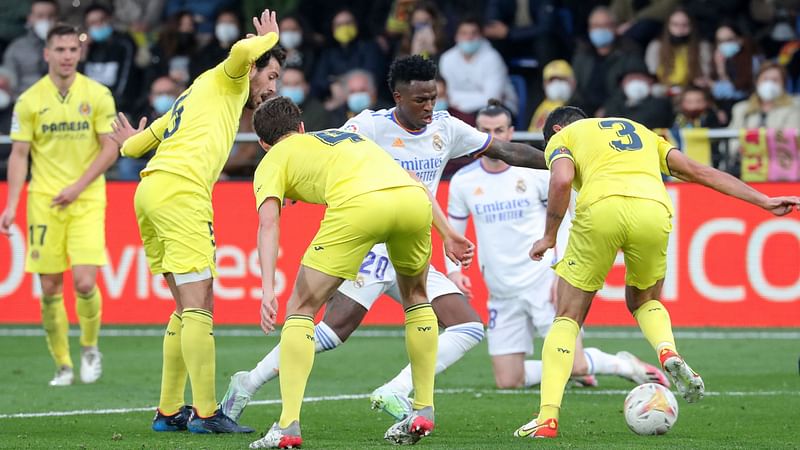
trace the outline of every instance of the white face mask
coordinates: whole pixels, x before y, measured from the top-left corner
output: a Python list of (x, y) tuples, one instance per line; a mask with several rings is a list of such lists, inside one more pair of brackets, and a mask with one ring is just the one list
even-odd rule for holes
[(41, 39), (46, 40), (47, 35), (51, 28), (52, 24), (49, 20), (38, 20), (32, 25), (32, 29), (35, 35)]
[(572, 88), (569, 82), (562, 80), (553, 80), (545, 85), (545, 93), (548, 100), (555, 101), (567, 101), (571, 97), (572, 93)]
[(222, 43), (230, 43), (236, 41), (239, 37), (240, 32), (238, 26), (232, 23), (221, 22), (216, 24), (215, 29), (215, 36), (218, 41)]
[(0, 110), (4, 110), (10, 106), (11, 102), (11, 98), (10, 94), (6, 91), (4, 90), (0, 90)]
[(762, 101), (769, 102), (774, 100), (778, 98), (783, 92), (783, 88), (776, 82), (771, 80), (768, 80), (758, 83), (756, 90), (757, 95)]
[(280, 33), (279, 40), (282, 46), (290, 50), (299, 47), (302, 42), (302, 33), (297, 31), (284, 31)]
[(623, 90), (625, 95), (630, 101), (634, 102), (638, 102), (642, 100), (648, 96), (650, 92), (650, 87), (648, 83), (642, 80), (636, 79), (629, 82), (623, 86)]

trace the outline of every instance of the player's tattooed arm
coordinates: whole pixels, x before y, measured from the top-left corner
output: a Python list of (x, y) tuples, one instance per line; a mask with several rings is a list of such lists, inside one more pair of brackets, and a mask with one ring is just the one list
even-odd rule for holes
[(546, 163), (543, 151), (535, 147), (526, 144), (514, 142), (505, 142), (494, 138), (482, 155), (501, 160), (509, 164), (515, 166), (532, 168), (537, 169), (547, 169)]

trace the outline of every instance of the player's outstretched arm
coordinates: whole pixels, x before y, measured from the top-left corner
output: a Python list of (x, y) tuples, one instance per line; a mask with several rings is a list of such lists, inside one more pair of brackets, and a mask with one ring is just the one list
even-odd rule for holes
[(512, 142), (505, 142), (494, 138), (482, 155), (501, 160), (513, 166), (525, 167), (537, 169), (547, 169), (543, 151), (527, 144)]
[(20, 196), (28, 171), (28, 161), (30, 150), (30, 142), (14, 141), (12, 144), (12, 149), (8, 160), (7, 173), (7, 179), (8, 187), (6, 207), (0, 218), (0, 233), (10, 236), (10, 228), (14, 222)]
[(575, 166), (573, 160), (566, 158), (558, 158), (551, 165), (551, 172), (548, 196), (547, 215), (544, 236), (533, 244), (529, 254), (532, 259), (538, 261), (542, 260), (545, 252), (556, 245), (558, 231), (569, 206), (570, 203), (572, 182), (575, 174)]
[(793, 210), (800, 210), (800, 197), (795, 196), (777, 197), (769, 197), (736, 178), (724, 172), (698, 163), (687, 157), (677, 149), (674, 149), (667, 154), (667, 163), (670, 173), (681, 180), (701, 184), (722, 193), (742, 200), (762, 208), (778, 216), (786, 215)]
[(253, 24), (256, 30), (256, 35), (249, 34), (246, 38), (235, 43), (231, 48), (230, 54), (224, 62), (224, 69), (228, 76), (232, 78), (237, 78), (245, 76), (250, 70), (252, 64), (261, 56), (270, 49), (278, 42), (279, 36), (279, 30), (276, 16), (276, 12), (265, 8), (260, 17), (253, 17)]
[(106, 172), (114, 163), (118, 157), (118, 146), (109, 133), (98, 135), (98, 139), (101, 145), (101, 150), (87, 169), (76, 182), (65, 188), (56, 196), (52, 200), (51, 206), (56, 206), (62, 209), (74, 202), (83, 191), (99, 176)]
[(259, 222), (257, 241), (258, 251), (261, 269), (262, 291), (262, 302), (260, 310), (262, 330), (268, 334), (273, 331), (277, 317), (278, 305), (274, 290), (274, 283), (279, 244), (279, 233), (280, 207), (279, 200), (274, 197), (268, 197), (260, 206), (258, 210)]

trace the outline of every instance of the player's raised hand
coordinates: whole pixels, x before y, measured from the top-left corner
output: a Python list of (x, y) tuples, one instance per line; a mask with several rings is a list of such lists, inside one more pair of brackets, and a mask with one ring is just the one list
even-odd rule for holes
[(800, 211), (800, 197), (794, 196), (783, 196), (781, 197), (773, 197), (769, 198), (763, 208), (777, 216), (782, 216), (788, 214), (794, 210)]
[(465, 237), (463, 235), (456, 233), (452, 233), (444, 239), (445, 254), (453, 263), (461, 264), (463, 268), (468, 268), (471, 264), (474, 254), (475, 245)]
[(134, 128), (130, 123), (124, 113), (120, 112), (119, 111), (117, 119), (112, 124), (112, 128), (111, 139), (121, 147), (128, 138), (144, 130), (147, 122), (147, 117), (141, 117), (138, 128)]
[(277, 320), (278, 303), (276, 298), (274, 292), (267, 292), (265, 291), (262, 297), (260, 312), (261, 318), (260, 325), (265, 334), (270, 334), (275, 328), (275, 324)]
[(551, 248), (555, 247), (555, 239), (551, 239), (546, 237), (535, 241), (529, 253), (530, 258), (535, 261), (541, 261), (543, 258), (546, 251)]
[(471, 281), (469, 277), (460, 271), (456, 271), (446, 275), (467, 298), (468, 300), (472, 299)]
[[(269, 9), (265, 9), (262, 13), (260, 17), (253, 17), (253, 24), (258, 36), (263, 36), (271, 32), (279, 33), (278, 24), (275, 11), (270, 11)], [(251, 38), (251, 35), (247, 36)]]
[(10, 236), (11, 234), (10, 229), (14, 222), (15, 218), (15, 211), (10, 209), (6, 208), (0, 216), (0, 234), (4, 234)]

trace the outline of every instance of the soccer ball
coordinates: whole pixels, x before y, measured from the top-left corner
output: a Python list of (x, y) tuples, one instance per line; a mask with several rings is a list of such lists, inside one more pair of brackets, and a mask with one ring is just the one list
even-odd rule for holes
[(670, 390), (659, 384), (653, 383), (647, 383), (638, 386), (631, 390), (624, 402), (624, 412), (627, 425), (637, 435), (659, 435), (667, 433), (675, 423), (678, 417), (678, 403)]

